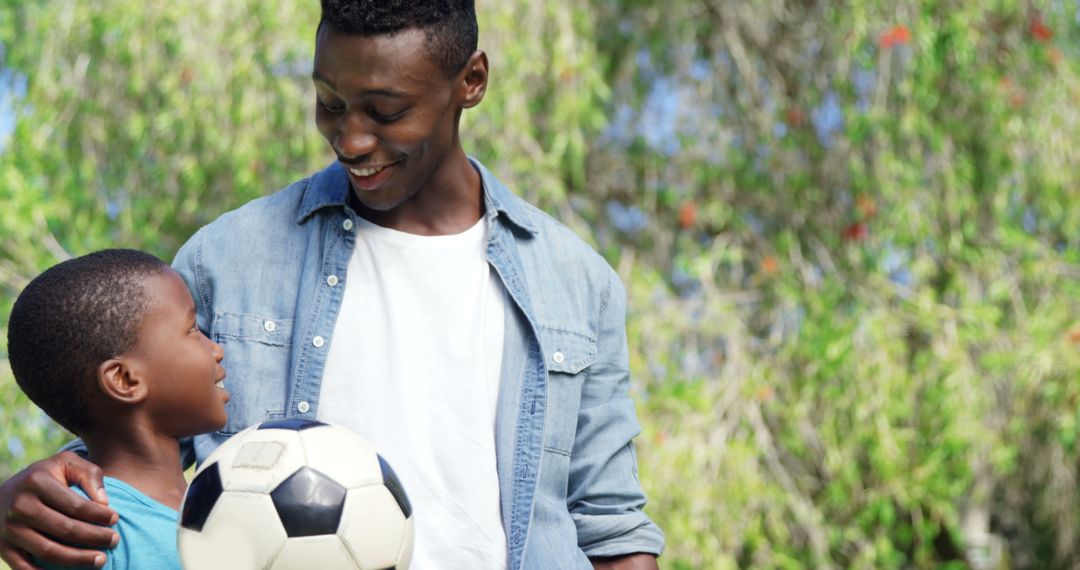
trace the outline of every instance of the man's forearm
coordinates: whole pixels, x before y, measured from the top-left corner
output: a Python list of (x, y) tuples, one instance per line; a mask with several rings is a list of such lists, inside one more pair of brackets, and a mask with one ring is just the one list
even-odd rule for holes
[(590, 560), (595, 570), (658, 570), (657, 557), (655, 555), (643, 553), (637, 553), (628, 555), (616, 557), (592, 558)]

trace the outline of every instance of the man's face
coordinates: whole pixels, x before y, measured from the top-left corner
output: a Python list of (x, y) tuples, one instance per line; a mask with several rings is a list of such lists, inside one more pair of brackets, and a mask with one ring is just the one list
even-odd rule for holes
[(317, 94), (316, 122), (319, 129), (348, 171), (353, 192), (364, 207), (379, 212), (394, 210), (423, 192), (430, 201), (435, 191), (455, 182), (447, 159), (457, 146), (457, 120), (462, 107), (474, 105), (460, 77), (450, 78), (429, 56), (423, 31), (412, 29), (393, 34), (367, 37), (346, 35), (325, 24), (319, 31), (316, 42), (313, 78)]
[(220, 429), (227, 421), (225, 406), (229, 396), (219, 383), (225, 379), (225, 372), (220, 363), (223, 357), (223, 349), (204, 335), (196, 325), (194, 302), (182, 279), (173, 270), (165, 270), (162, 274), (148, 278), (147, 286), (151, 299), (139, 328), (138, 340), (131, 356), (132, 365), (137, 373), (148, 380), (146, 404), (157, 430), (178, 438)]

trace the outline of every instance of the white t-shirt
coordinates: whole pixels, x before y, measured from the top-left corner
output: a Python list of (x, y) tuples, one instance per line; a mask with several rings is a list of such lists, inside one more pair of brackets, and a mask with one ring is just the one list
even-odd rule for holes
[(412, 568), (505, 568), (507, 545), (501, 519), (495, 450), (495, 422), (504, 333), (505, 290), (484, 257), (485, 222), (484, 218), (460, 235), (420, 236), (385, 228), (358, 218), (356, 245), (348, 266), (342, 305), (331, 339), (319, 400), (318, 418), (348, 427), (371, 440), (399, 477), (414, 508), (416, 537)]

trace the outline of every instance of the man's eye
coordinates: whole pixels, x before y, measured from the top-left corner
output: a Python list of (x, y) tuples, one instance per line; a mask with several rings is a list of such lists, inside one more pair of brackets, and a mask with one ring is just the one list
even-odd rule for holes
[(405, 114), (405, 110), (400, 111), (393, 113), (383, 113), (371, 108), (369, 111), (370, 116), (376, 121), (382, 123), (388, 123), (399, 119)]
[(333, 113), (340, 113), (344, 111), (344, 106), (338, 105), (332, 105), (325, 102), (321, 100), (318, 100), (319, 105), (328, 112)]

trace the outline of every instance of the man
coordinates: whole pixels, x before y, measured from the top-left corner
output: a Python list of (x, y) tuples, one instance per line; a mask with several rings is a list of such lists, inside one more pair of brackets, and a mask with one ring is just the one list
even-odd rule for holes
[[(481, 102), (488, 83), (488, 60), (476, 47), (476, 19), (472, 1), (325, 1), (316, 40), (313, 79), (317, 94), (316, 124), (339, 159), (321, 172), (228, 214), (193, 235), (173, 262), (197, 301), (199, 326), (224, 348), (231, 399), (226, 429), (194, 438), (187, 458), (201, 460), (230, 435), (251, 424), (283, 417), (317, 418), (340, 423), (370, 438), (395, 466), (415, 506), (417, 524), (414, 568), (553, 568), (594, 567), (655, 568), (664, 536), (642, 511), (645, 501), (637, 476), (632, 440), (639, 430), (628, 388), (624, 289), (609, 266), (566, 228), (511, 194), (486, 168), (466, 155), (457, 136), (461, 112)], [(0, 555), (18, 570), (28, 569), (26, 551), (52, 562), (90, 564), (94, 554), (52, 542), (46, 534), (72, 544), (108, 546), (113, 533), (86, 523), (108, 524), (112, 513), (102, 505), (65, 496), (67, 482), (80, 483), (100, 502), (100, 472), (68, 452), (30, 466), (0, 488)]]

